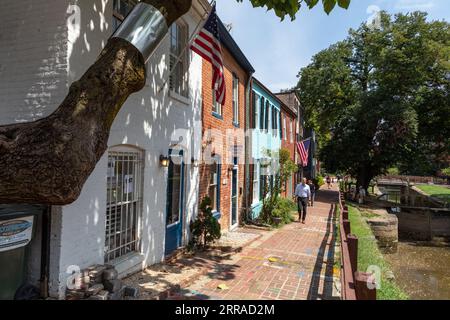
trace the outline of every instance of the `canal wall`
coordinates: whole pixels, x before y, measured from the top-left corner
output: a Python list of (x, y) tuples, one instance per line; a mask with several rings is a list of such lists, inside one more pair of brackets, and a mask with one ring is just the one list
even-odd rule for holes
[(450, 239), (450, 210), (446, 209), (432, 208), (410, 208), (402, 207), (396, 214), (398, 221), (398, 228), (399, 238), (403, 240), (409, 240), (430, 241), (434, 238), (441, 238)]

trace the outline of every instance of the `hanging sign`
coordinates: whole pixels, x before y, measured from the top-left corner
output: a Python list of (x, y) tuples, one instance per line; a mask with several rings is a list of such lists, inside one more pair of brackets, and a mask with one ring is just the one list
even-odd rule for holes
[(33, 225), (34, 219), (33, 215), (28, 217), (17, 218), (9, 220), (0, 221), (0, 252), (8, 251), (25, 246), (31, 241), (32, 235)]

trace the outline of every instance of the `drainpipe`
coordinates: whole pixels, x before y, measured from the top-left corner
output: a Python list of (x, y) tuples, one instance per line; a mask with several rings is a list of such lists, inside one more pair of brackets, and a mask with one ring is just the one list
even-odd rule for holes
[(49, 296), (48, 283), (49, 285), (49, 274), (50, 252), (50, 246), (51, 224), (51, 206), (47, 206), (44, 211), (42, 217), (41, 257), (40, 280), (40, 293), (42, 298), (48, 298)]
[(246, 87), (246, 92), (245, 115), (245, 165), (245, 186), (244, 190), (245, 212), (246, 220), (249, 221), (251, 220), (250, 213), (251, 211), (249, 207), (249, 201), (250, 179), (250, 156), (251, 152), (250, 148), (251, 146), (249, 134), (250, 126), (250, 120), (251, 106), (250, 102), (251, 96), (251, 83), (253, 75), (253, 72), (250, 72)]

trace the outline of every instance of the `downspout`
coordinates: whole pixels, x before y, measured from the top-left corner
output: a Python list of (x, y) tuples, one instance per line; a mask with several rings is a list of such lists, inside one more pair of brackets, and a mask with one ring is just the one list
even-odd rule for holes
[(254, 72), (249, 72), (249, 76), (246, 87), (245, 117), (245, 171), (244, 169), (245, 175), (245, 186), (244, 190), (245, 208), (245, 212), (246, 222), (251, 220), (250, 212), (251, 214), (251, 209), (249, 206), (249, 201), (250, 179), (250, 156), (251, 152), (250, 133), (250, 127), (251, 105), (250, 101), (251, 97), (251, 85)]
[(41, 297), (45, 299), (49, 297), (49, 292), (48, 288), (49, 280), (49, 275), (50, 253), (50, 246), (51, 224), (51, 206), (47, 206), (44, 211), (42, 217), (42, 226), (41, 249), (41, 257), (40, 280), (40, 291)]

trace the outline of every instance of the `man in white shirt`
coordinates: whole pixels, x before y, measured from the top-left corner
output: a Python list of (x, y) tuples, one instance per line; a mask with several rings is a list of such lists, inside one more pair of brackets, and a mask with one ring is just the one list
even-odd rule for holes
[(306, 178), (303, 178), (301, 183), (297, 185), (295, 191), (295, 195), (297, 198), (298, 207), (299, 219), (304, 225), (305, 223), (308, 203), (311, 196), (311, 191)]

